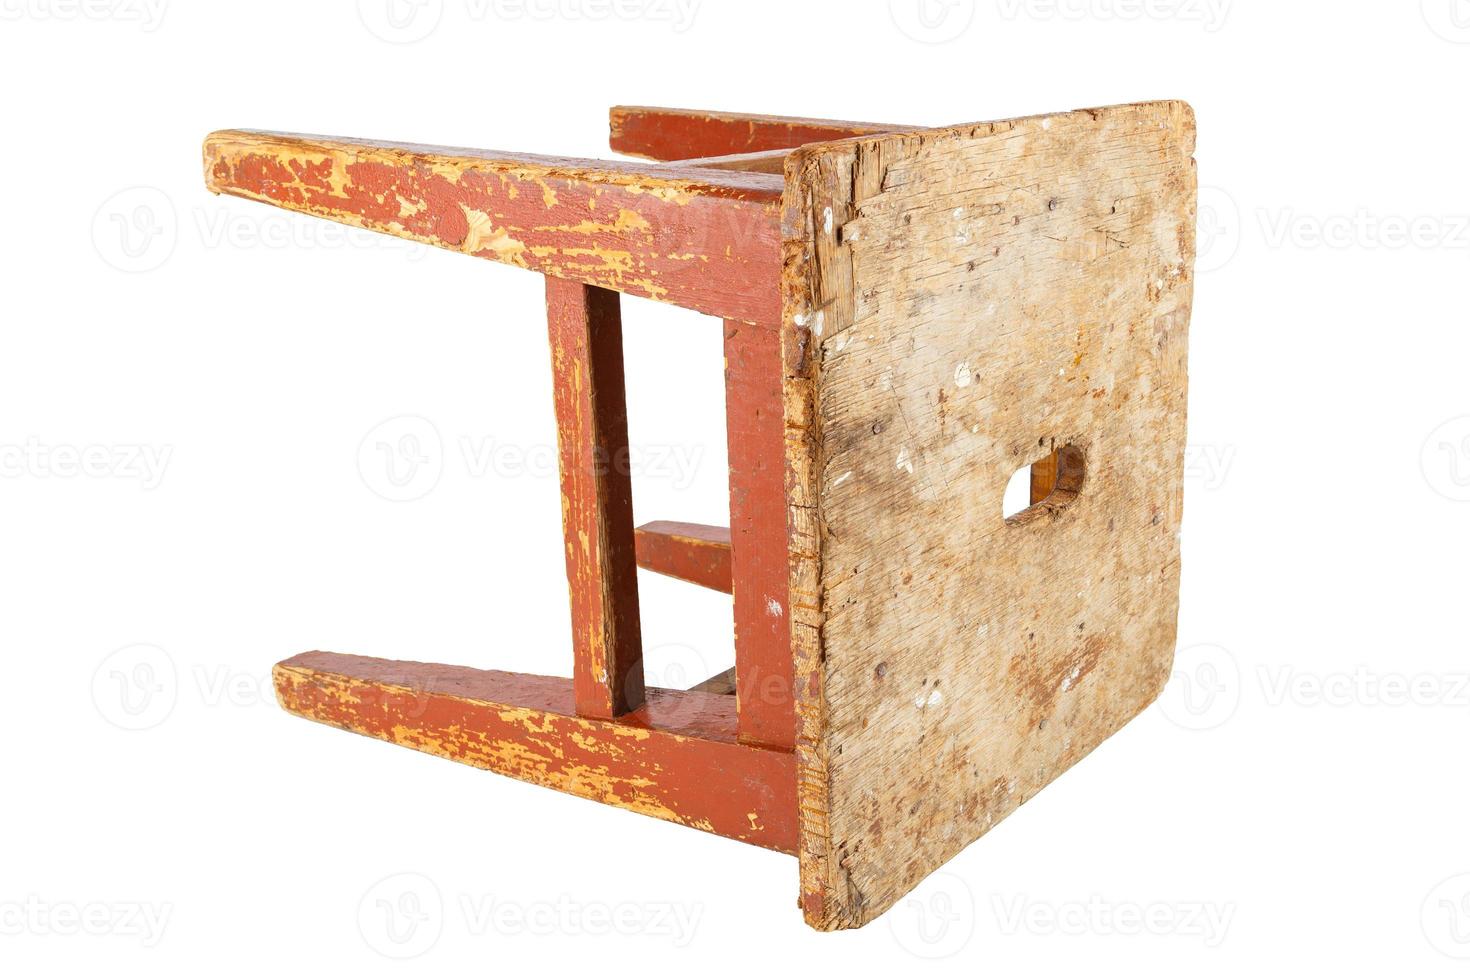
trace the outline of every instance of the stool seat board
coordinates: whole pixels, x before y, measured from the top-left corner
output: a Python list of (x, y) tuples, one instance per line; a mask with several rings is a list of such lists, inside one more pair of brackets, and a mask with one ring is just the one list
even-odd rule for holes
[[(1196, 186), (1193, 113), (1183, 102), (1155, 102), (804, 146), (789, 157), (783, 216), (783, 342), (803, 908), (809, 924), (825, 930), (867, 923), (1131, 719), (1154, 699), (1170, 674), (1176, 630), (1186, 391), (1186, 339), (1192, 296)], [(1068, 488), (1007, 520), (1001, 504), (1009, 477), (1059, 450), (1079, 467)]]

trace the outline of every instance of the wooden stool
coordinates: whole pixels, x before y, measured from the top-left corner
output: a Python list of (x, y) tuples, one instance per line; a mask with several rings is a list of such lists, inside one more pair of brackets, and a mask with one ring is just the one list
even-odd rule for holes
[[(664, 163), (597, 161), (241, 130), (213, 132), (203, 146), (208, 188), (511, 264), (546, 275), (573, 638), (571, 679), (313, 652), (278, 663), (273, 674), (281, 705), (300, 716), (800, 857), (802, 909), (815, 928), (857, 927), (874, 917), (1148, 705), (1170, 674), (1177, 612), (1187, 341), (1194, 264), (1194, 117), (1184, 102), (1157, 102), (938, 129), (632, 107), (611, 110), (611, 148)], [(724, 320), (731, 527), (632, 523), (618, 293), (650, 297)], [(735, 670), (685, 692), (644, 687), (635, 570), (639, 566), (734, 594)], [(1031, 508), (1005, 518), (1001, 499), (1009, 477), (1031, 464)]]

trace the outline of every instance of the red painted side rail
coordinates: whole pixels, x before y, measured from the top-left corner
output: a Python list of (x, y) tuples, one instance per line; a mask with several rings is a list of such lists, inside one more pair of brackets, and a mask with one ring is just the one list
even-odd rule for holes
[(778, 207), (784, 181), (777, 175), (597, 161), (296, 134), (227, 130), (210, 134), (204, 145), (204, 180), (210, 189), (577, 281), (667, 302), (716, 316), (747, 319), (779, 317), (780, 232)]
[(732, 592), (730, 530), (726, 527), (656, 520), (635, 529), (635, 541), (638, 567), (727, 593)]
[(558, 441), (566, 567), (570, 592), (577, 713), (590, 717), (615, 718), (642, 705), (644, 695), (620, 313), (618, 293), (572, 281), (547, 278), (546, 291)]
[(299, 716), (586, 798), (792, 854), (797, 848), (796, 776), (793, 754), (738, 743), (732, 698), (713, 694), (652, 689), (645, 707), (615, 722), (576, 717), (571, 680), (443, 665), (394, 661), (312, 651), (275, 665), (274, 683), (281, 706)]
[(679, 160), (791, 148), (805, 144), (865, 135), (907, 131), (916, 127), (900, 125), (641, 106), (615, 106), (610, 109), (610, 147), (617, 152), (659, 160)]
[(735, 631), (736, 683), (741, 739), (787, 749), (795, 744), (796, 728), (793, 700), (793, 657), (790, 628), (785, 467), (785, 427), (782, 391), (783, 369), (778, 328), (771, 324), (754, 325), (731, 321), (725, 323), (726, 403), (730, 488), (731, 541)]

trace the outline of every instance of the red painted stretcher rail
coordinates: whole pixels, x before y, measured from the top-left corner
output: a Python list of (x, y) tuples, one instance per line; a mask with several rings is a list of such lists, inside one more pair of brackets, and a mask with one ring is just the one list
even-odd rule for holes
[(793, 148), (808, 143), (911, 130), (912, 126), (713, 111), (634, 106), (614, 106), (610, 111), (610, 147), (617, 152), (659, 160), (681, 160)]
[(793, 754), (738, 743), (733, 699), (716, 694), (649, 689), (646, 705), (614, 722), (577, 716), (571, 679), (425, 663), (386, 660), (313, 651), (289, 659), (275, 666), (274, 683), (279, 701), (290, 712), (309, 719), (576, 795), (784, 852), (795, 852), (797, 833), (795, 761)]
[(639, 567), (688, 582), (726, 593), (732, 592), (730, 530), (726, 527), (667, 521), (656, 521), (638, 527), (635, 532), (637, 563)]

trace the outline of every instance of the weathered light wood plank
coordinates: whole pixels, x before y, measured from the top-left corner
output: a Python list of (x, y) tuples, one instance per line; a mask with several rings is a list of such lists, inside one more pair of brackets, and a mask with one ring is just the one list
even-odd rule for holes
[[(1102, 741), (1152, 700), (1168, 676), (1175, 638), (1186, 382), (1186, 337), (1194, 278), (1194, 116), (1184, 103), (1164, 101), (799, 148), (788, 163), (783, 330), (791, 534), (790, 571), (797, 696), (803, 908), (810, 924), (827, 930), (866, 923)], [(1007, 480), (1017, 469), (1064, 448), (1058, 492), (1008, 523), (1000, 506)]]

